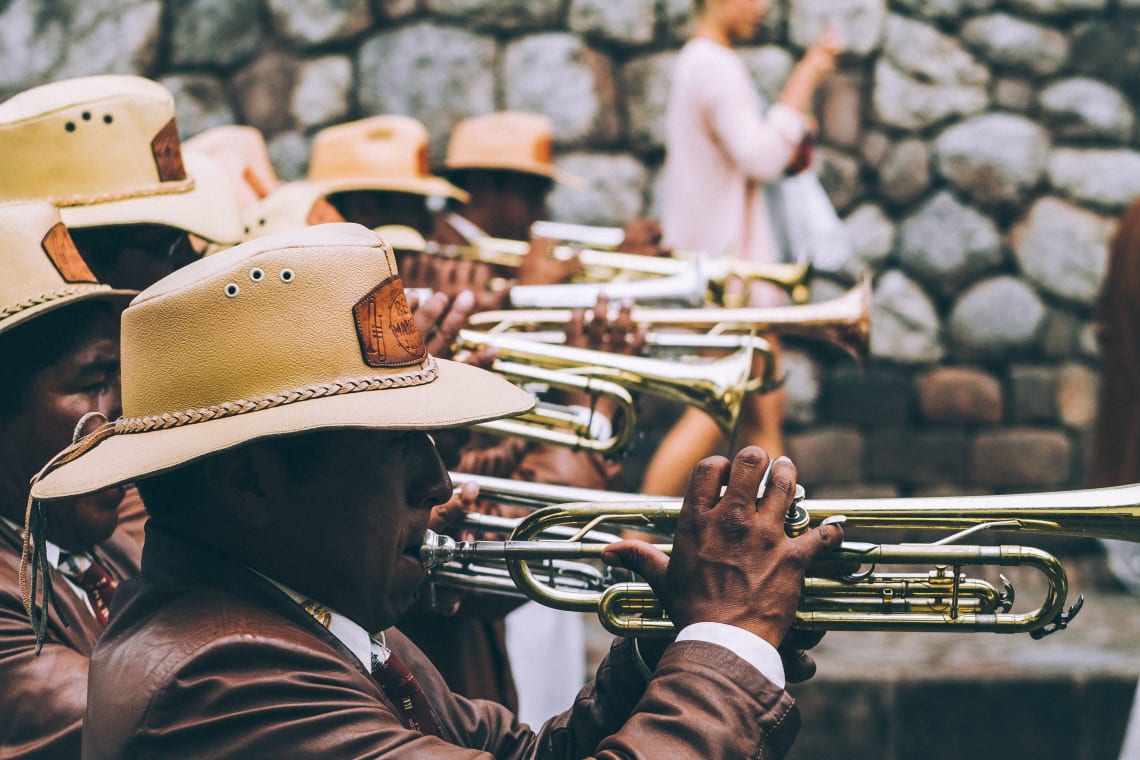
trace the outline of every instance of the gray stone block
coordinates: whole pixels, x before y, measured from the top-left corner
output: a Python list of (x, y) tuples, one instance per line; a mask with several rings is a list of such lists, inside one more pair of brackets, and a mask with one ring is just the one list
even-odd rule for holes
[(819, 146), (816, 150), (816, 169), (821, 183), (835, 209), (841, 213), (848, 209), (863, 196), (865, 189), (861, 176), (861, 167), (858, 159), (834, 149)]
[(533, 29), (551, 27), (557, 23), (561, 8), (561, 0), (424, 0), (427, 10), (440, 16), (461, 19), (467, 24), (478, 27), (499, 30)]
[(267, 145), (270, 156), (280, 178), (285, 181), (293, 181), (303, 179), (307, 173), (311, 146), (311, 140), (301, 133), (294, 131), (287, 131), (279, 134), (269, 140)]
[(1076, 207), (1057, 198), (1047, 197), (1036, 201), (1025, 219), (1012, 230), (1012, 241), (1017, 261), (1026, 278), (1044, 291), (1066, 300), (1091, 307), (1107, 267), (1107, 243), (1113, 231), (1113, 221)]
[(298, 72), (296, 85), (291, 98), (291, 110), (295, 123), (302, 129), (343, 121), (348, 115), (353, 73), (351, 60), (347, 56), (330, 55), (302, 62)]
[(522, 37), (508, 44), (502, 54), (502, 85), (506, 109), (543, 113), (554, 121), (556, 143), (565, 146), (613, 143), (618, 137), (615, 83), (610, 59), (585, 44), (581, 39), (569, 34), (551, 33)]
[(990, 79), (989, 71), (980, 63), (954, 38), (944, 34), (931, 25), (897, 15), (890, 15), (887, 21), (883, 53), (898, 69), (922, 82), (939, 84), (985, 86)]
[(357, 58), (358, 82), (357, 97), (363, 115), (390, 114), (410, 115), (423, 121), (431, 134), (433, 154), (442, 155), (453, 124), (467, 116), (495, 111), (495, 67), (496, 45), (493, 39), (455, 28), (420, 22), (379, 33), (369, 38), (361, 47)]
[(823, 419), (836, 423), (879, 427), (900, 425), (906, 422), (911, 414), (914, 391), (912, 378), (908, 372), (887, 367), (874, 366), (863, 369), (844, 367), (833, 370), (825, 379), (820, 400), (820, 412)]
[(769, 105), (778, 100), (789, 75), (796, 62), (789, 52), (782, 48), (774, 45), (738, 48), (738, 52), (762, 96)]
[(641, 214), (648, 178), (644, 165), (628, 154), (610, 154), (581, 152), (568, 154), (559, 158), (557, 163), (560, 168), (583, 179), (586, 187), (577, 189), (564, 185), (556, 185), (548, 200), (552, 218), (561, 221), (583, 224), (621, 226)]
[(1076, 12), (1084, 12), (1103, 11), (1107, 5), (1107, 0), (1009, 0), (1015, 10), (1028, 14), (1039, 16), (1058, 16)]
[(638, 150), (650, 150), (664, 147), (665, 116), (670, 76), (677, 54), (671, 50), (632, 58), (621, 69), (622, 99), (626, 110), (629, 140)]
[(898, 240), (898, 260), (905, 269), (945, 295), (953, 294), (980, 275), (1000, 265), (1003, 260), (1000, 234), (991, 220), (974, 209), (961, 203), (949, 191), (942, 191), (924, 203), (900, 225)]
[(175, 66), (191, 66), (195, 65), (226, 66), (240, 63), (252, 57), (263, 49), (265, 36), (261, 26), (258, 0), (183, 0), (178, 6), (178, 13), (171, 13), (170, 44), (171, 63)]
[(875, 288), (872, 306), (871, 354), (875, 357), (901, 363), (918, 364), (939, 361), (945, 353), (941, 340), (941, 323), (932, 301), (920, 286), (900, 271), (892, 269), (882, 274)]
[(842, 259), (836, 256), (828, 256), (826, 252), (817, 253), (812, 263), (817, 271), (838, 276), (847, 281), (854, 281), (864, 274), (879, 269), (892, 251), (895, 233), (894, 225), (878, 206), (871, 204), (862, 204), (843, 221), (851, 244), (850, 255)]
[(862, 100), (863, 84), (861, 76), (840, 73), (832, 76), (821, 86), (818, 97), (821, 104), (818, 110), (821, 140), (828, 144), (844, 148), (857, 148), (860, 142), (862, 123)]
[(1063, 486), (1069, 482), (1072, 465), (1072, 443), (1062, 431), (1030, 428), (1008, 428), (1006, 429), (979, 433), (974, 440), (971, 453), (971, 481), (996, 487), (1038, 488)]
[(300, 47), (309, 47), (337, 40), (350, 38), (368, 29), (373, 21), (368, 0), (267, 0), (270, 16), (274, 27), (280, 36)]
[(936, 140), (934, 146), (935, 162), (938, 172), (960, 191), (982, 205), (1010, 205), (1020, 203), (1028, 192), (1040, 182), (1047, 167), (1049, 138), (1044, 129), (1024, 117), (1007, 114), (992, 113), (975, 117), (946, 129)]
[(1056, 136), (1069, 138), (1095, 138), (1126, 142), (1131, 138), (1135, 121), (1134, 112), (1120, 91), (1096, 80), (1081, 77), (1067, 79), (1051, 84), (1040, 93), (1039, 101), (1045, 121)]
[(866, 55), (877, 49), (879, 45), (887, 12), (887, 0), (829, 0), (825, 4), (811, 0), (790, 0), (789, 13), (789, 37), (792, 43), (801, 48), (808, 48), (820, 37), (828, 25), (834, 26), (846, 52), (855, 55)]
[(995, 5), (996, 0), (894, 0), (894, 4), (912, 14), (936, 20), (952, 21), (964, 17), (977, 14), (990, 9)]
[(1069, 47), (1065, 36), (1055, 29), (1037, 24), (1007, 14), (999, 13), (972, 19), (965, 24), (961, 32), (963, 39), (989, 61), (999, 66), (1022, 70), (1041, 75), (1051, 74), (1063, 66), (1069, 55)]
[(1052, 185), (1063, 194), (1079, 202), (1120, 212), (1134, 198), (1140, 195), (1140, 152), (1124, 149), (1110, 150), (1058, 148), (1051, 153), (1049, 163), (1049, 177)]
[(973, 85), (945, 85), (923, 82), (905, 74), (884, 58), (880, 58), (876, 64), (872, 100), (874, 113), (879, 122), (902, 129), (919, 130), (942, 122), (954, 117), (966, 116), (984, 111), (989, 101), (989, 96), (985, 87)]
[(268, 137), (294, 127), (294, 119), (291, 106), (301, 67), (301, 60), (285, 53), (269, 52), (252, 62), (232, 78), (232, 85), (244, 122), (258, 128)]
[(568, 26), (572, 32), (618, 44), (634, 46), (648, 44), (654, 40), (656, 0), (626, 0), (616, 3), (609, 0), (571, 0), (568, 17)]
[(907, 204), (921, 197), (930, 186), (930, 153), (924, 141), (912, 138), (895, 143), (878, 167), (879, 177), (879, 192), (889, 200), (899, 204)]
[(1057, 418), (1057, 370), (1054, 366), (1040, 365), (1013, 364), (1009, 369), (1009, 374), (1013, 421), (1019, 423), (1039, 423), (1054, 422)]
[(997, 80), (994, 85), (994, 105), (1001, 109), (1014, 112), (1025, 113), (1029, 111), (1033, 105), (1037, 91), (1033, 83), (1025, 79), (1009, 77), (1004, 77)]
[(948, 324), (950, 340), (956, 354), (964, 358), (1008, 359), (1010, 354), (1027, 352), (1034, 346), (1045, 322), (1046, 309), (1034, 289), (1020, 279), (1009, 276), (1001, 276), (977, 283), (964, 292), (953, 306)]
[(1057, 407), (1060, 420), (1067, 427), (1081, 429), (1090, 429), (1096, 417), (1098, 390), (1099, 386), (1097, 373), (1084, 364), (1069, 361), (1059, 369), (1057, 387)]

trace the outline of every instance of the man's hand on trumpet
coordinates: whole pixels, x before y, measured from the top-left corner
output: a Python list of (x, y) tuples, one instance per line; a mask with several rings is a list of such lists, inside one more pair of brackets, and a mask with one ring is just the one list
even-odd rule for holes
[(766, 489), (758, 501), (756, 495), (771, 460), (765, 451), (754, 446), (740, 450), (731, 464), (723, 457), (706, 458), (694, 468), (676, 528), (671, 559), (647, 543), (631, 540), (614, 543), (601, 556), (607, 564), (622, 566), (644, 576), (680, 630), (691, 624), (706, 622), (726, 624), (752, 633), (780, 650), (788, 681), (802, 680), (814, 674), (814, 663), (801, 649), (816, 642), (799, 635), (789, 636), (808, 566), (839, 546), (844, 536), (840, 525), (823, 525), (793, 539), (785, 534), (784, 519), (795, 493), (796, 469), (784, 456), (773, 461)]

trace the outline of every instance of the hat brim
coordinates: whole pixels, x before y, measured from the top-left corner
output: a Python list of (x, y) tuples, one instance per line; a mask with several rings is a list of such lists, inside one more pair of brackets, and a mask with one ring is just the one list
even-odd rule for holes
[(88, 286), (78, 286), (82, 290), (64, 298), (55, 299), (22, 310), (0, 321), (0, 333), (6, 332), (20, 325), (25, 324), (37, 316), (82, 302), (101, 300), (106, 301), (123, 310), (138, 293), (138, 291), (130, 290), (113, 289), (108, 286), (94, 285)]
[(576, 190), (583, 190), (586, 186), (586, 181), (577, 176), (549, 164), (534, 162), (493, 163), (473, 161), (458, 163), (447, 163), (441, 168), (441, 173), (457, 172), (466, 170), (497, 171), (509, 171), (535, 175), (550, 179), (558, 183)]
[(454, 199), (465, 204), (471, 199), (468, 193), (442, 178), (392, 178), (346, 177), (326, 180), (308, 180), (321, 190), (326, 197), (337, 193), (359, 191), (399, 192), (430, 197), (445, 197)]
[(187, 192), (158, 194), (84, 205), (59, 207), (61, 218), (69, 228), (81, 228), (139, 224), (159, 224), (182, 230), (213, 243), (237, 245), (243, 238), (243, 226), (235, 189), (221, 169), (206, 157), (187, 152), (183, 154), (188, 176), (194, 180), (193, 188)]
[(32, 487), (33, 496), (40, 499), (74, 497), (151, 476), (255, 440), (337, 428), (389, 430), (426, 430), (458, 427), (524, 413), (534, 407), (534, 397), (494, 374), (472, 366), (438, 359), (439, 375), (433, 382), (417, 386), (357, 392), (312, 399), (238, 415), (148, 432), (111, 435), (77, 458), (49, 472)]

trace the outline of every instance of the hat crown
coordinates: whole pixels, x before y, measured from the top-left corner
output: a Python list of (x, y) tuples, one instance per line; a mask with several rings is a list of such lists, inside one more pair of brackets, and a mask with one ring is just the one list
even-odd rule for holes
[(225, 125), (206, 130), (187, 140), (183, 146), (185, 150), (210, 156), (227, 174), (231, 182), (238, 192), (240, 205), (245, 208), (268, 196), (281, 185), (272, 163), (264, 137), (258, 128), (242, 125)]
[(391, 249), (375, 234), (358, 225), (330, 224), (261, 238), (208, 257), (172, 274), (141, 293), (123, 314), (122, 364), (123, 414), (127, 421), (160, 417), (175, 419), (207, 410), (223, 417), (233, 405), (275, 403), (316, 393), (338, 393), (337, 388), (367, 378), (393, 378), (423, 369), (429, 361), (407, 305)]
[(193, 186), (183, 164), (172, 95), (157, 82), (134, 76), (96, 76), (56, 82), (22, 92), (0, 105), (0, 200), (39, 199), (66, 206), (184, 191)]
[(46, 306), (91, 293), (111, 291), (109, 287), (99, 283), (76, 249), (54, 206), (44, 202), (0, 203), (0, 276), (0, 331), (8, 328)]
[(390, 115), (373, 117), (328, 128), (319, 133), (314, 142), (310, 163), (309, 178), (315, 180), (338, 179), (348, 177), (380, 177), (410, 179), (421, 179), (430, 177), (428, 132), (422, 123), (411, 117)]
[(536, 172), (553, 170), (553, 122), (544, 115), (520, 112), (499, 112), (464, 119), (455, 126), (449, 143), (445, 164), (449, 168), (481, 168)]

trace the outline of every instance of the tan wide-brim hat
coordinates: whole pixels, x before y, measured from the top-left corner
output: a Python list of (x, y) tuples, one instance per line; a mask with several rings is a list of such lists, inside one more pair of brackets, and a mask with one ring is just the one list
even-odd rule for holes
[(538, 114), (519, 112), (498, 112), (464, 119), (455, 125), (450, 138), (444, 164), (444, 171), (477, 170), (511, 171), (542, 176), (577, 189), (583, 188), (584, 183), (579, 177), (559, 169), (553, 162), (553, 123), (548, 117)]
[(123, 314), (121, 359), (123, 417), (76, 444), (33, 487), (33, 496), (45, 499), (80, 495), (153, 475), (253, 440), (333, 428), (430, 430), (458, 426), (519, 414), (533, 408), (533, 397), (499, 377), (481, 369), (429, 356), (410, 312), (391, 249), (373, 232), (353, 224), (328, 224), (253, 240), (186, 266), (142, 292)]
[(0, 332), (8, 331), (42, 314), (77, 302), (96, 299), (110, 301), (124, 305), (137, 291), (112, 289), (109, 285), (99, 283), (78, 252), (56, 208), (48, 202), (27, 202), (0, 203), (0, 327)]
[(434, 197), (452, 198), (464, 203), (469, 200), (468, 194), (443, 178), (432, 175), (430, 170), (428, 133), (423, 124), (412, 117), (386, 115), (368, 118), (327, 128), (318, 133), (313, 142), (308, 179), (321, 187), (326, 195), (354, 191), (378, 191), (399, 192)]
[(267, 196), (243, 211), (245, 239), (249, 240), (318, 224), (346, 221), (327, 200), (320, 186), (310, 182), (298, 181), (282, 185)]
[(37, 87), (18, 94), (0, 104), (0, 200), (43, 200), (60, 207), (63, 221), (72, 228), (151, 223), (175, 227), (215, 243), (235, 243), (241, 240), (241, 222), (235, 190), (224, 174), (206, 160), (183, 155), (171, 95), (161, 84), (140, 77), (107, 75), (66, 80)]
[(241, 125), (225, 125), (206, 130), (185, 141), (183, 147), (185, 151), (209, 156), (224, 171), (236, 190), (241, 208), (246, 209), (273, 193), (282, 184), (273, 165), (264, 136), (256, 127)]

